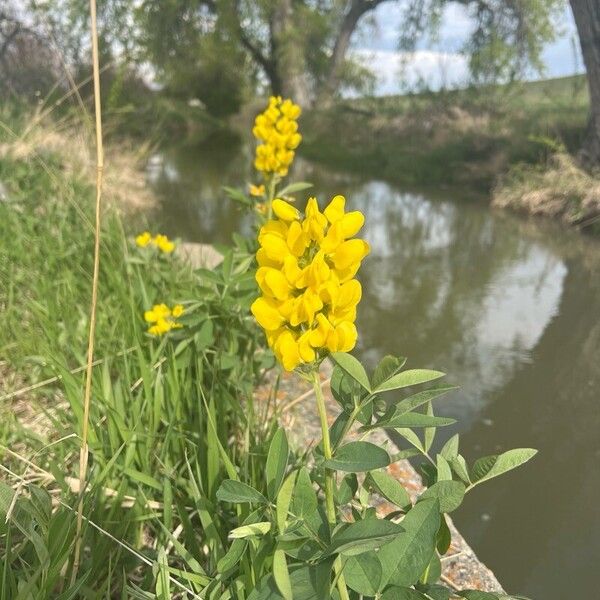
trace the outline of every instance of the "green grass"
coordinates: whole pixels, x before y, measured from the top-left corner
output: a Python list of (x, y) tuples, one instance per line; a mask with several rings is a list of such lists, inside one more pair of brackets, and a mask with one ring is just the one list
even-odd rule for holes
[(588, 100), (584, 77), (567, 78), (486, 88), (344, 101), (329, 109), (309, 111), (300, 124), (305, 137), (300, 151), (309, 159), (371, 177), (377, 177), (407, 185), (428, 186), (456, 186), (476, 192), (489, 192), (497, 178), (513, 164), (523, 162), (534, 164), (544, 160), (548, 155), (547, 139), (558, 140), (571, 152), (578, 148), (586, 123)]
[[(77, 467), (82, 414), (83, 378), (89, 315), (93, 247), (92, 206), (94, 191), (85, 180), (68, 171), (65, 155), (42, 153), (42, 157), (16, 158), (0, 153), (0, 179), (8, 190), (8, 200), (0, 203), (0, 366), (19, 387), (54, 377), (53, 382), (25, 395), (5, 396), (16, 389), (0, 386), (0, 596), (16, 600), (84, 598), (169, 598), (183, 587), (197, 592), (216, 576), (216, 562), (227, 551), (227, 533), (239, 516), (218, 508), (215, 492), (223, 478), (237, 476), (263, 490), (262, 467), (274, 421), (254, 412), (253, 392), (270, 360), (262, 350), (262, 338), (249, 315), (248, 306), (256, 291), (245, 248), (227, 254), (223, 264), (214, 272), (196, 270), (174, 257), (138, 250), (131, 239), (141, 225), (128, 231), (118, 210), (107, 208), (103, 216), (97, 329), (91, 412), (89, 489), (84, 493), (84, 558), (74, 585), (70, 584), (74, 538)], [(184, 327), (165, 340), (148, 337), (142, 312), (156, 302), (185, 303)], [(2, 133), (0, 145), (11, 145), (13, 137)], [(19, 496), (11, 510), (15, 488)], [(251, 579), (252, 564), (245, 569)]]

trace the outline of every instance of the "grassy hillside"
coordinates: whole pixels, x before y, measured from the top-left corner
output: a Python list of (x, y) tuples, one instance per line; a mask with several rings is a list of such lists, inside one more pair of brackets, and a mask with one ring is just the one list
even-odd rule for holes
[(305, 136), (302, 152), (306, 157), (336, 167), (409, 185), (465, 186), (474, 192), (489, 192), (499, 176), (507, 171), (511, 165), (523, 162), (533, 164), (544, 162), (559, 144), (569, 151), (578, 148), (586, 121), (588, 99), (585, 78), (574, 77), (478, 89), (348, 100), (327, 109), (311, 111), (304, 116), (302, 125)]

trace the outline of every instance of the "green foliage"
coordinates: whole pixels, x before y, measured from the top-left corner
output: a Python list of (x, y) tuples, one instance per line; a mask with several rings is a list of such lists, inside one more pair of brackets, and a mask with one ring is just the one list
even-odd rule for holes
[[(221, 485), (216, 497), (229, 501), (233, 499), (232, 489), (238, 490), (239, 523), (246, 518), (245, 506), (249, 502), (260, 503), (258, 523), (233, 528), (228, 537), (252, 539), (252, 544), (232, 544), (231, 550), (241, 565), (247, 559), (259, 584), (248, 599), (338, 598), (340, 572), (351, 594), (361, 594), (365, 598), (400, 598), (404, 599), (449, 598), (453, 591), (437, 583), (441, 573), (440, 557), (450, 546), (450, 535), (444, 514), (458, 509), (466, 493), (478, 483), (522, 464), (533, 455), (533, 451), (522, 449), (478, 460), (470, 469), (460, 453), (457, 434), (446, 443), (435, 461), (428, 454), (437, 427), (448, 423), (434, 416), (432, 402), (454, 387), (439, 386), (397, 398), (387, 407), (380, 394), (434, 381), (444, 375), (436, 371), (402, 370), (404, 359), (387, 356), (380, 362), (371, 378), (355, 357), (339, 353), (333, 355), (335, 362), (331, 386), (343, 412), (330, 429), (331, 438), (337, 440), (332, 459), (324, 460), (320, 453), (323, 443), (315, 449), (314, 464), (310, 469), (300, 463), (287, 462), (288, 450), (282, 429), (273, 438), (263, 484), (279, 490), (274, 511), (256, 490), (249, 490), (238, 482), (226, 480)], [(390, 457), (386, 450), (367, 441), (344, 441), (356, 421), (365, 432), (380, 427), (394, 427), (391, 415), (412, 416), (398, 431), (429, 461), (427, 488), (414, 503), (402, 485), (381, 468), (400, 457)], [(343, 477), (335, 477), (335, 522), (326, 517), (326, 472), (353, 472)], [(396, 510), (382, 518), (372, 509), (373, 493), (395, 505)], [(238, 586), (241, 570), (230, 569), (222, 589)], [(422, 439), (412, 428), (427, 426)], [(466, 590), (461, 596), (477, 598), (476, 592)], [(492, 593), (489, 598), (500, 600), (501, 596)], [(354, 472), (366, 474), (359, 481)]]
[[(0, 178), (8, 189), (8, 201), (0, 203), (0, 280), (8, 284), (0, 286), (0, 353), (28, 384), (53, 377), (52, 382), (27, 395), (26, 403), (49, 423), (47, 435), (5, 418), (11, 406), (2, 402), (2, 443), (25, 442), (44, 475), (44, 484), (22, 483), (17, 495), (3, 483), (0, 494), (0, 597), (20, 599), (104, 597), (116, 591), (124, 597), (144, 597), (150, 591), (165, 599), (184, 589), (199, 591), (212, 583), (219, 566), (226, 569), (227, 533), (235, 527), (229, 511), (216, 511), (217, 489), (225, 478), (239, 477), (250, 484), (266, 460), (272, 428), (268, 420), (256, 426), (252, 397), (264, 368), (273, 363), (261, 348), (258, 330), (248, 316), (255, 285), (248, 267), (251, 260), (243, 246), (227, 252), (221, 265), (213, 271), (195, 269), (176, 258), (135, 246), (118, 213), (108, 207), (102, 223), (101, 269), (91, 416), (89, 490), (83, 495), (84, 515), (84, 552), (77, 580), (69, 586), (77, 494), (73, 492), (72, 457), (77, 457), (79, 441), (71, 432), (81, 430), (82, 393), (90, 295), (93, 190), (73, 176), (65, 177), (58, 168), (60, 157), (46, 156), (43, 165), (0, 158)], [(161, 341), (148, 336), (142, 314), (155, 303), (185, 302), (184, 327)], [(15, 483), (26, 466), (2, 445), (0, 453)], [(254, 498), (263, 499), (268, 487), (259, 477)], [(261, 519), (246, 515), (244, 526), (253, 525)], [(52, 507), (46, 486), (61, 503)], [(232, 490), (230, 500), (240, 501), (240, 491)], [(253, 487), (233, 481), (246, 493)], [(273, 470), (280, 475), (285, 463)]]

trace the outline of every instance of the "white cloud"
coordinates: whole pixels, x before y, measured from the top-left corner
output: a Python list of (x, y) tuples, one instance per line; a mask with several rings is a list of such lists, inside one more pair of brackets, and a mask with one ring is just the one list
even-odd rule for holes
[[(363, 27), (354, 39), (353, 57), (374, 72), (378, 80), (376, 95), (399, 93), (407, 88), (412, 89), (422, 80), (431, 90), (443, 87), (457, 87), (465, 84), (468, 78), (467, 58), (461, 52), (473, 30), (474, 22), (467, 9), (456, 3), (450, 3), (444, 9), (438, 38), (434, 43), (430, 40), (421, 40), (415, 53), (398, 52), (398, 41), (404, 15), (401, 2), (382, 3), (375, 11), (371, 29), (367, 26)], [(542, 53), (542, 60), (545, 67), (544, 77), (561, 77), (584, 71), (571, 10), (566, 7), (556, 20), (557, 38), (546, 46)], [(536, 79), (540, 76), (532, 71), (528, 78)], [(407, 61), (401, 76), (402, 61)]]

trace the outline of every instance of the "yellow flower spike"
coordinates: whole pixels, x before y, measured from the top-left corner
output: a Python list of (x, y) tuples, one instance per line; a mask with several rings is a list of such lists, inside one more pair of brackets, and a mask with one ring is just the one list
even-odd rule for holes
[(137, 246), (142, 248), (148, 246), (152, 241), (152, 236), (150, 232), (146, 231), (145, 231), (137, 236), (136, 235), (135, 241)]
[(178, 304), (173, 307), (172, 312), (172, 316), (176, 318), (180, 317), (184, 312), (185, 310), (183, 306), (184, 305)]
[(252, 131), (259, 144), (256, 149), (256, 155), (254, 165), (266, 178), (274, 174), (285, 176), (294, 159), (294, 151), (301, 142), (302, 138), (298, 131), (298, 126), (296, 121), (300, 115), (300, 108), (289, 100), (283, 100), (279, 97), (270, 97), (268, 106), (263, 113), (257, 116)]
[(258, 185), (250, 184), (249, 188), (249, 192), (251, 196), (258, 197), (264, 196), (265, 192), (265, 186), (262, 184)]
[(336, 196), (322, 214), (314, 197), (308, 201), (303, 218), (294, 207), (279, 199), (273, 203), (275, 217), (262, 227), (258, 236), (260, 247), (257, 253), (258, 270), (255, 276), (262, 294), (253, 304), (251, 309), (258, 322), (265, 330), (268, 343), (285, 370), (292, 370), (306, 364), (318, 363), (330, 352), (350, 351), (356, 345), (357, 335), (355, 324), (356, 311), (362, 292), (360, 283), (353, 278), (362, 260), (369, 252), (369, 245), (361, 239), (347, 239), (363, 225), (364, 219), (360, 212), (344, 213), (345, 201), (342, 196)]
[(287, 202), (281, 199), (276, 199), (272, 201), (272, 206), (274, 214), (280, 219), (287, 222), (290, 221), (294, 221), (298, 219), (300, 214), (298, 210)]

